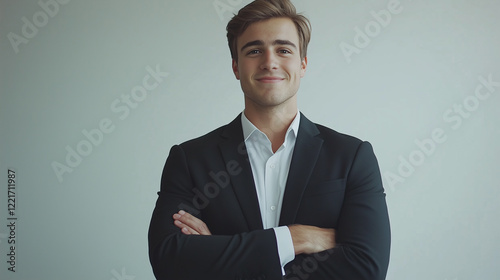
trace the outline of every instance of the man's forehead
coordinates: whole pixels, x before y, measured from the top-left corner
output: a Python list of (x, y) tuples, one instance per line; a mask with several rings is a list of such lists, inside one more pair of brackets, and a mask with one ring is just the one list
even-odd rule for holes
[(291, 42), (296, 45), (299, 43), (298, 32), (296, 27), (292, 20), (287, 18), (274, 18), (266, 20), (260, 21), (250, 24), (246, 30), (237, 38), (237, 42), (239, 46), (243, 46), (249, 43), (258, 41), (266, 45), (276, 45), (277, 42)]

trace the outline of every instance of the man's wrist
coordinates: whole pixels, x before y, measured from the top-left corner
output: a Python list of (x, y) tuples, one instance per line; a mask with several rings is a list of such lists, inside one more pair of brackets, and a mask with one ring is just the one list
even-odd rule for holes
[(296, 255), (305, 253), (306, 254), (311, 254), (330, 249), (335, 247), (335, 230), (333, 229), (321, 228), (313, 226), (303, 225), (290, 225), (289, 228), (292, 238), (294, 249)]
[(291, 235), (295, 255), (298, 255), (306, 252), (307, 250), (307, 240), (303, 238), (301, 228), (300, 230), (300, 225), (292, 225), (288, 227)]

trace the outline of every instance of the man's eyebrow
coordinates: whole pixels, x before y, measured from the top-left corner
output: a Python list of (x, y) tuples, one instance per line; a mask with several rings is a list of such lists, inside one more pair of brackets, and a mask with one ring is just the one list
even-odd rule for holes
[(247, 48), (253, 46), (263, 46), (264, 44), (265, 43), (261, 40), (256, 40), (249, 42), (244, 45), (241, 49), (242, 52), (245, 48)]
[[(297, 48), (295, 44), (292, 42), (288, 40), (282, 40), (278, 39), (278, 40), (273, 41), (272, 45), (274, 46), (277, 45), (286, 45), (290, 46), (294, 48)], [(261, 40), (255, 40), (245, 44), (241, 49), (242, 52), (245, 48), (247, 48), (253, 46), (263, 46), (264, 44), (265, 43)]]
[(273, 43), (273, 45), (286, 45), (290, 46), (294, 48), (297, 48), (295, 44), (292, 42), (288, 40), (275, 40)]

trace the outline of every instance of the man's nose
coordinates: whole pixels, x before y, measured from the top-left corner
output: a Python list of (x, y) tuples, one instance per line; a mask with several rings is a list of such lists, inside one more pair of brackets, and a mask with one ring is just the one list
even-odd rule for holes
[(261, 68), (263, 70), (267, 70), (276, 69), (278, 68), (277, 57), (276, 59), (276, 54), (271, 51), (266, 51), (262, 57)]

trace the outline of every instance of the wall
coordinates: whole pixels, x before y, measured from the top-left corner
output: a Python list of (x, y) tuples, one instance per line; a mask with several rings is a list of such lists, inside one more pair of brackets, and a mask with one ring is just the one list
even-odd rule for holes
[[(0, 222), (0, 274), (2, 279), (153, 279), (147, 255), (147, 230), (164, 162), (172, 145), (203, 134), (233, 119), (243, 108), (242, 93), (231, 71), (231, 62), (225, 36), (225, 26), (231, 15), (250, 1), (234, 0), (184, 1), (163, 0), (137, 1), (2, 0), (0, 6)], [(498, 164), (500, 133), (500, 63), (499, 2), (490, 0), (422, 1), (400, 0), (338, 1), (293, 1), (313, 22), (313, 36), (308, 55), (309, 65), (299, 93), (299, 109), (311, 120), (371, 142), (378, 157), (386, 189), (393, 234), (391, 262), (387, 279), (496, 279), (499, 274), (500, 245)], [(15, 207), (7, 205), (15, 198)]]

